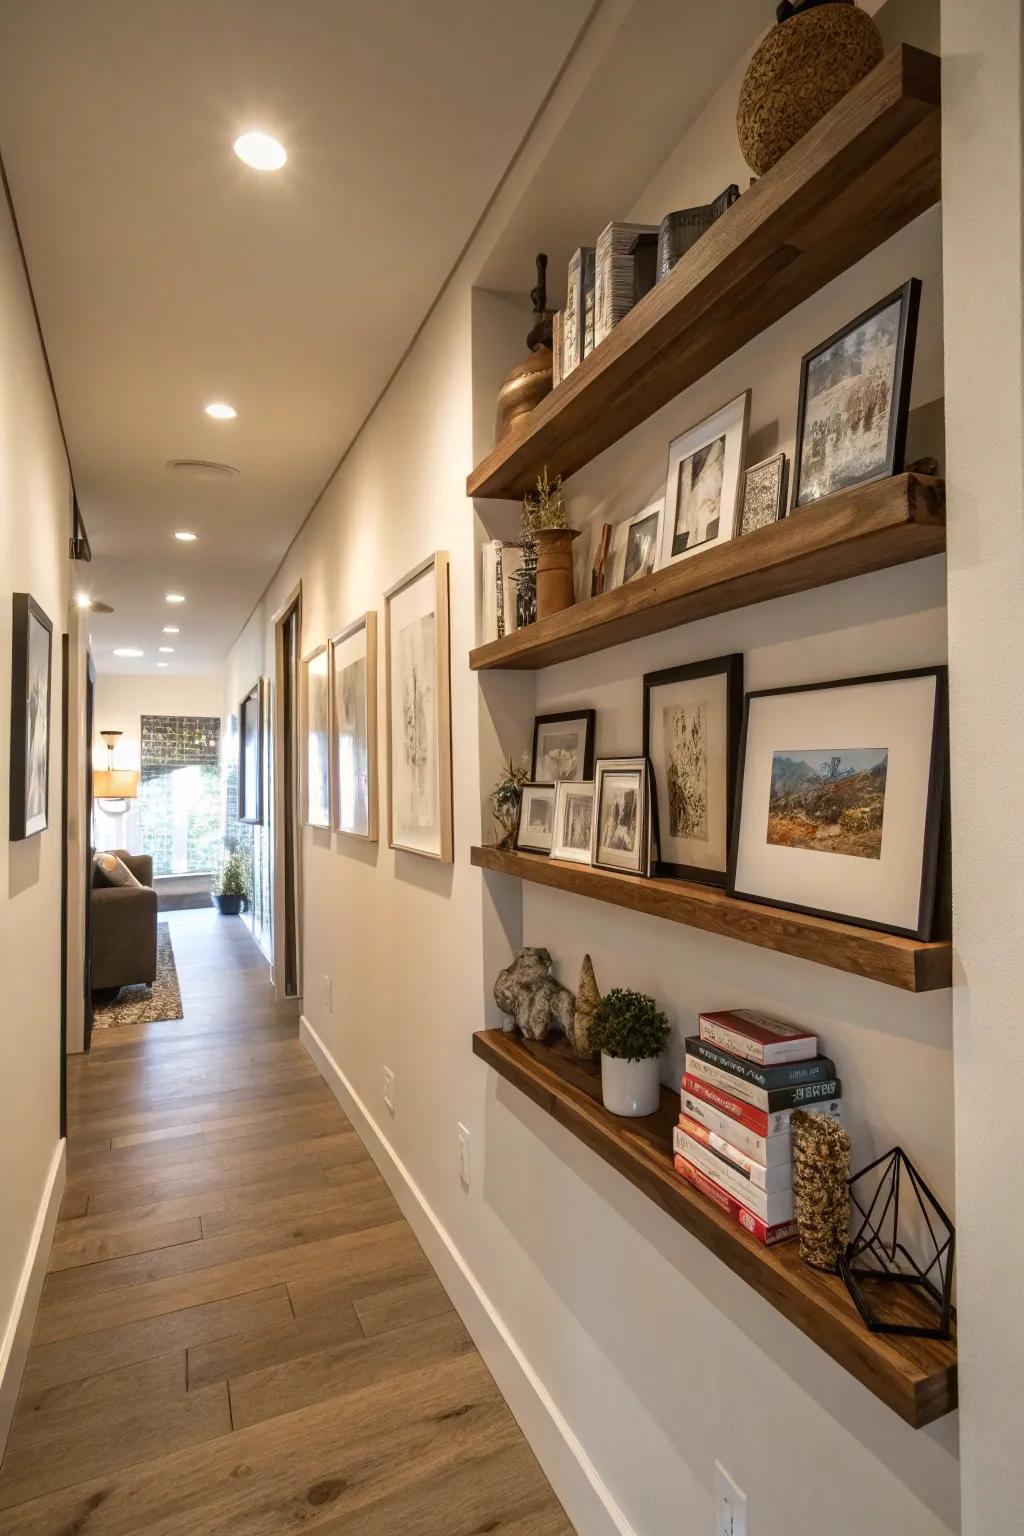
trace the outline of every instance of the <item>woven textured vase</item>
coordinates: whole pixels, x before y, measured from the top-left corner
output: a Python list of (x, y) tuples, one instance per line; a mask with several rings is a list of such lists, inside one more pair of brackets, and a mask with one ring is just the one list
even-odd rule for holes
[(763, 175), (856, 84), (880, 62), (885, 49), (874, 21), (849, 0), (836, 0), (796, 14), (773, 28), (753, 55), (741, 88), (737, 110), (737, 135), (746, 162), (756, 175)]

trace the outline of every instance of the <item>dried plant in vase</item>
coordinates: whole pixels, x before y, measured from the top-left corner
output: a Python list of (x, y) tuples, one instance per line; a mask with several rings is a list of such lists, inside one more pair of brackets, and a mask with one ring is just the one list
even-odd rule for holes
[(581, 531), (568, 527), (565, 500), (560, 474), (550, 481), (546, 465), (536, 482), (536, 490), (524, 497), (523, 520), (524, 540), (538, 549), (536, 572), (536, 617), (542, 619), (572, 606), (575, 600), (572, 543)]
[(504, 850), (514, 846), (519, 817), (523, 785), (530, 779), (528, 766), (515, 767), (510, 755), (507, 768), (492, 790), (489, 798), (491, 810), (496, 826), (496, 848)]
[(798, 1109), (791, 1115), (794, 1216), (798, 1228), (800, 1258), (813, 1267), (834, 1273), (849, 1241), (850, 1209), (849, 1177), (851, 1144), (849, 1135), (833, 1116)]

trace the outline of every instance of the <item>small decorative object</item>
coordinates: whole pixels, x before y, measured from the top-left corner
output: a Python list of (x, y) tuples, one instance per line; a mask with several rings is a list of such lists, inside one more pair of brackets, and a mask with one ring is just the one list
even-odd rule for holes
[(848, 1244), (851, 1206), (849, 1184), (851, 1138), (838, 1121), (830, 1115), (797, 1110), (791, 1115), (794, 1218), (798, 1226), (800, 1259), (816, 1268), (834, 1272)]
[(803, 506), (833, 492), (892, 475), (903, 466), (921, 282), (913, 278), (802, 358), (794, 465), (794, 507)]
[(50, 695), (52, 640), (52, 623), (34, 599), (27, 593), (13, 593), (11, 703), (9, 836), (12, 841), (23, 840), (45, 830), (48, 824)]
[(510, 756), (507, 769), (498, 780), (490, 794), (490, 805), (498, 832), (495, 846), (499, 849), (511, 849), (515, 843), (523, 789), (529, 778), (528, 768), (515, 766)]
[(537, 575), (538, 553), (536, 538), (524, 536), (522, 543), (523, 554), (521, 567), (514, 574), (516, 608), (515, 617), (515, 627), (521, 629), (534, 622), (537, 617)]
[(732, 184), (709, 204), (669, 213), (662, 220), (658, 231), (657, 250), (657, 282), (664, 281), (678, 261), (740, 196), (738, 185)]
[(305, 760), (304, 824), (316, 828), (329, 828), (331, 823), (330, 784), (330, 690), (328, 649), (326, 644), (318, 647), (303, 659), (304, 688), (303, 692), (305, 725), (304, 732)]
[(594, 248), (587, 248), (584, 254), (583, 275), (583, 357), (589, 356), (596, 344), (596, 254)]
[[(839, 1264), (841, 1274), (865, 1324), (871, 1332), (947, 1340), (951, 1337), (953, 1268), (955, 1252), (955, 1228), (902, 1149), (898, 1147), (879, 1158), (851, 1179), (849, 1187), (859, 1226)], [(898, 1298), (908, 1291), (926, 1304), (921, 1312), (934, 1312), (934, 1322), (907, 1323), (905, 1308), (888, 1310), (883, 1300), (892, 1297), (894, 1287)], [(924, 1257), (918, 1258), (906, 1245), (924, 1243), (926, 1234), (929, 1241)]]
[(829, 918), (834, 918), (924, 941), (931, 935), (946, 753), (946, 668), (934, 667), (747, 694), (740, 758), (737, 812), (729, 870), (729, 894)]
[(596, 767), (595, 824), (592, 861), (595, 866), (635, 874), (645, 874), (648, 819), (647, 786), (647, 763), (643, 757), (598, 760)]
[(738, 653), (644, 675), (643, 682), (644, 753), (651, 765), (653, 810), (658, 837), (658, 856), (653, 872), (724, 887), (727, 872), (743, 694), (743, 657)]
[(386, 592), (385, 666), (386, 730), (389, 794), (389, 846), (451, 864), (453, 856), (451, 720), (450, 709), (448, 555), (439, 550)]
[(523, 523), (525, 537), (534, 541), (538, 554), (536, 569), (536, 616), (541, 619), (573, 605), (575, 597), (572, 551), (572, 544), (581, 531), (567, 527), (565, 501), (560, 474), (551, 482), (546, 466), (537, 479), (536, 490), (524, 498)]
[(874, 21), (850, 0), (808, 0), (795, 4), (786, 0), (776, 8), (778, 24), (768, 33), (752, 57), (741, 88), (737, 110), (737, 132), (744, 159), (757, 176), (763, 175), (883, 58), (884, 46)]
[(377, 691), (376, 653), (377, 614), (370, 610), (331, 640), (331, 690), (333, 717), (333, 772), (335, 796), (333, 823), (337, 831), (376, 842), (378, 833), (377, 792)]
[(590, 1039), (594, 1016), (601, 999), (590, 954), (584, 954), (577, 993), (573, 1025), (573, 1042), (577, 1056), (585, 1059), (591, 1057), (596, 1053)]
[(594, 1013), (589, 1034), (590, 1048), (601, 1053), (602, 1098), (606, 1108), (619, 1116), (636, 1117), (650, 1115), (658, 1110), (660, 1102), (659, 1059), (669, 1041), (670, 1027), (665, 1014), (657, 1009), (653, 998), (632, 990), (615, 988), (599, 1001)]
[(740, 537), (773, 524), (785, 516), (787, 477), (787, 456), (781, 452), (745, 470), (739, 532)]
[(524, 562), (524, 546), (522, 541), (505, 541), (494, 539), (486, 542), (481, 551), (482, 581), (481, 603), (482, 625), (481, 643), (487, 643), (514, 632), (518, 626), (516, 577)]
[(595, 259), (595, 345), (599, 345), (642, 296), (654, 285), (656, 264), (657, 230), (655, 226), (612, 221), (606, 226), (597, 240)]
[(506, 1018), (502, 1028), (506, 1034), (517, 1028), (526, 1039), (544, 1040), (552, 1030), (560, 1031), (572, 1045), (575, 1002), (574, 995), (551, 975), (552, 959), (548, 949), (527, 947), (518, 949), (514, 962), (499, 974), (494, 986), (494, 999)]
[(613, 529), (609, 562), (609, 588), (620, 587), (636, 578), (649, 574), (655, 569), (659, 555), (663, 499), (659, 499)]
[(263, 819), (263, 745), (264, 683), (261, 676), (240, 702), (239, 711), (238, 821), (260, 825)]
[(582, 782), (562, 780), (555, 786), (554, 831), (551, 851), (554, 858), (589, 865), (592, 859), (592, 852), (595, 786), (594, 781)]
[(561, 780), (579, 781), (593, 778), (595, 720), (597, 714), (592, 708), (534, 717), (532, 777), (537, 782), (554, 784)]
[(570, 259), (567, 273), (566, 296), (565, 306), (562, 313), (561, 364), (561, 380), (567, 378), (583, 359), (585, 340), (585, 316), (588, 267), (593, 284), (593, 268), (594, 248), (584, 247), (576, 250)]
[(546, 306), (546, 280), (547, 256), (540, 252), (536, 258), (537, 282), (530, 295), (533, 307), (534, 322), (526, 339), (529, 352), (527, 358), (512, 369), (499, 390), (494, 440), (499, 443), (553, 388), (552, 313)]
[(659, 566), (666, 566), (709, 546), (733, 538), (737, 521), (751, 396), (749, 390), (706, 419), (675, 438), (670, 445)]
[(218, 891), (213, 894), (213, 901), (221, 915), (240, 915), (247, 892), (246, 870), (242, 859), (236, 851), (226, 857), (221, 869)]
[(516, 850), (545, 854), (551, 854), (554, 816), (555, 785), (548, 783), (524, 783), (522, 791), (520, 814), (515, 839)]

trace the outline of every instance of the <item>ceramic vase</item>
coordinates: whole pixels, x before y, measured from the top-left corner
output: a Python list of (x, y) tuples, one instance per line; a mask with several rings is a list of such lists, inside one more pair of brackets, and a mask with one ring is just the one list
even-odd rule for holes
[(659, 1058), (631, 1059), (613, 1057), (601, 1052), (601, 1079), (603, 1104), (610, 1112), (623, 1117), (640, 1117), (650, 1115), (658, 1109), (660, 1100)]
[(514, 367), (501, 385), (498, 397), (495, 430), (495, 442), (500, 443), (522, 418), (529, 414), (553, 388), (553, 353), (549, 346), (540, 346)]
[(573, 605), (575, 599), (572, 545), (581, 530), (566, 528), (549, 528), (537, 530), (538, 561), (536, 575), (536, 610), (538, 620), (548, 617)]

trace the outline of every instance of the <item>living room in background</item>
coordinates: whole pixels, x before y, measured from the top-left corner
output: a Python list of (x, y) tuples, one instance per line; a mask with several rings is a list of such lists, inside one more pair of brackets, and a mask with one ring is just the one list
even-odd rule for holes
[(141, 720), (141, 781), (139, 795), (139, 828), (142, 851), (152, 857), (155, 876), (206, 874), (220, 867), (222, 836), (220, 771), (221, 755), (221, 722), (217, 717), (165, 715), (142, 715)]

